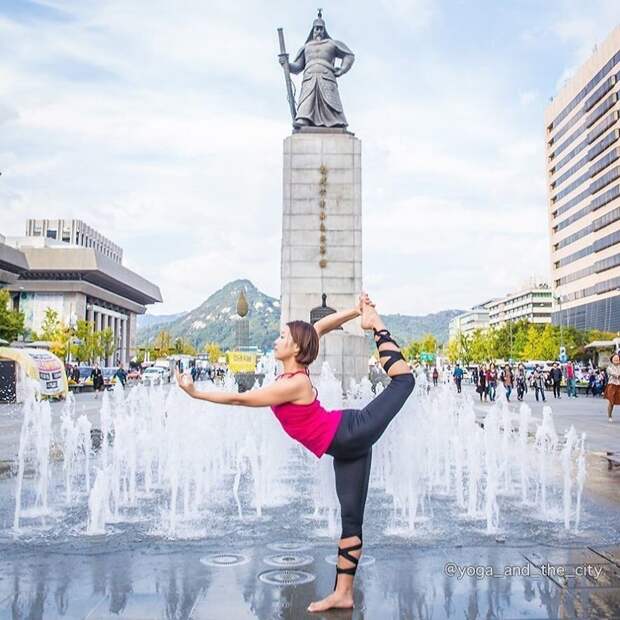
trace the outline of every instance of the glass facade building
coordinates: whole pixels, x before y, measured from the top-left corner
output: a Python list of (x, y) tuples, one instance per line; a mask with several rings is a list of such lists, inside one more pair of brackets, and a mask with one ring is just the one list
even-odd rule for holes
[(548, 193), (548, 216), (551, 252), (551, 273), (554, 302), (552, 319), (554, 323), (583, 329), (594, 328), (610, 331), (620, 331), (620, 26), (618, 26), (564, 86), (547, 108), (545, 114)]

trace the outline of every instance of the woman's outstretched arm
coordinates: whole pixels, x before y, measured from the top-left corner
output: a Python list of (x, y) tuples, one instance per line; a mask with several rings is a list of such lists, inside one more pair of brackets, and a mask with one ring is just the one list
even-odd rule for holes
[(362, 315), (362, 303), (370, 303), (374, 308), (374, 304), (369, 299), (367, 293), (362, 293), (359, 298), (358, 305), (351, 309), (333, 313), (321, 319), (314, 324), (314, 327), (320, 337), (329, 332), (340, 327), (349, 321)]
[(177, 368), (175, 372), (177, 383), (180, 388), (193, 398), (220, 404), (254, 407), (263, 407), (285, 403), (299, 398), (304, 387), (304, 379), (297, 380), (292, 379), (276, 382), (266, 387), (241, 393), (214, 391), (198, 391), (189, 375), (181, 375)]

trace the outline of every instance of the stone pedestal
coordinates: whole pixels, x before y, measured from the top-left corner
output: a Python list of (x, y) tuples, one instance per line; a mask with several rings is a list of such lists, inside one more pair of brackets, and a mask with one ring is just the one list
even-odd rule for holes
[[(321, 304), (322, 292), (327, 294), (327, 305), (338, 311), (355, 307), (362, 285), (361, 169), (361, 141), (348, 132), (305, 129), (286, 138), (284, 144), (283, 189), (283, 218), (281, 260), (281, 325), (291, 320), (310, 320), (310, 311)], [(319, 373), (322, 363), (326, 359), (347, 390), (351, 377), (358, 381), (368, 373), (368, 350), (358, 318), (344, 325), (342, 331), (335, 331), (323, 337), (320, 356), (310, 369), (314, 377)]]

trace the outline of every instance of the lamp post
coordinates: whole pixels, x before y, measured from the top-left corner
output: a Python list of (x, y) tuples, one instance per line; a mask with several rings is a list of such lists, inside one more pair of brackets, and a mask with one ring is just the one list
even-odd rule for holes
[(563, 322), (561, 304), (561, 296), (557, 295), (559, 296), (556, 296), (556, 300), (559, 306), (560, 322), (560, 346), (562, 347), (564, 346), (563, 339)]

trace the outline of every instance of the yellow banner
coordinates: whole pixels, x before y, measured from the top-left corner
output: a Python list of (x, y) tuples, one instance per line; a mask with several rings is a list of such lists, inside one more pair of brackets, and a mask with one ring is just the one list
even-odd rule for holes
[(231, 351), (226, 353), (228, 366), (231, 372), (254, 372), (256, 367), (256, 353), (248, 352)]

